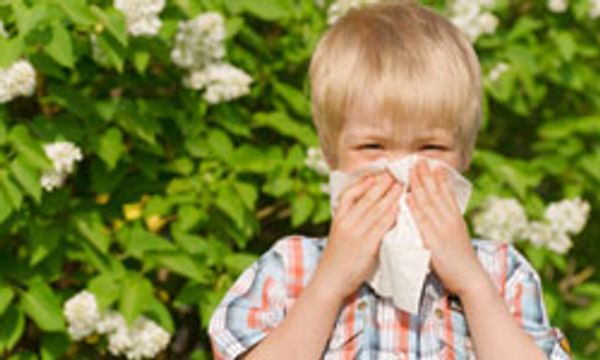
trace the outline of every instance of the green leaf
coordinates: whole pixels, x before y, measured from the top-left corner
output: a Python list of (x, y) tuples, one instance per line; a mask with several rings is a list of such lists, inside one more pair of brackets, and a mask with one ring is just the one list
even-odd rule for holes
[(294, 7), (294, 3), (288, 0), (263, 0), (259, 1), (251, 0), (246, 0), (242, 3), (245, 10), (254, 15), (266, 21), (274, 21), (284, 19), (291, 15)]
[(22, 155), (19, 155), (11, 162), (10, 167), (12, 174), (17, 180), (23, 189), (39, 204), (41, 199), (42, 191), (40, 180), (40, 172), (38, 171), (27, 163)]
[(238, 227), (242, 227), (244, 223), (244, 204), (240, 198), (239, 194), (230, 186), (224, 184), (220, 188), (217, 195), (216, 202), (216, 206), (220, 209), (231, 218)]
[(88, 26), (93, 24), (95, 20), (94, 14), (90, 10), (88, 6), (84, 0), (53, 0), (52, 2), (60, 7), (74, 23), (81, 25)]
[(246, 182), (241, 182), (239, 181), (234, 183), (235, 189), (241, 198), (244, 204), (248, 210), (253, 211), (255, 208), (256, 202), (258, 198), (258, 193), (254, 185)]
[(88, 282), (87, 288), (95, 295), (101, 309), (108, 309), (118, 299), (121, 291), (121, 284), (113, 273), (104, 273), (97, 276)]
[(63, 319), (61, 306), (58, 298), (49, 286), (40, 279), (36, 279), (32, 283), (27, 292), (24, 293), (21, 298), (21, 303), (26, 314), (44, 331), (63, 331), (65, 327)]
[(23, 156), (25, 161), (35, 168), (42, 169), (46, 169), (51, 168), (52, 165), (46, 156), (40, 144), (32, 138), (26, 127), (22, 125), (17, 125), (10, 130), (9, 137), (9, 142), (16, 148), (17, 152)]
[(115, 9), (110, 9), (104, 10), (94, 5), (91, 8), (92, 13), (96, 16), (97, 20), (103, 25), (104, 25), (110, 34), (113, 35), (122, 46), (127, 46), (127, 40), (126, 21), (124, 15), (119, 11)]
[(8, 198), (4, 191), (3, 192), (0, 188), (0, 224), (9, 217), (13, 210)]
[(20, 58), (24, 48), (24, 44), (21, 36), (16, 37), (11, 39), (6, 39), (0, 35), (0, 68), (4, 68), (8, 67), (13, 63)]
[(226, 133), (218, 129), (214, 129), (209, 132), (207, 140), (210, 149), (215, 157), (225, 160), (229, 160), (233, 152), (233, 144), (230, 139)]
[(125, 148), (123, 144), (123, 137), (121, 132), (118, 128), (112, 127), (102, 134), (100, 138), (98, 147), (97, 151), (98, 155), (104, 162), (106, 164), (109, 171), (112, 171), (115, 167), (118, 161), (122, 155), (125, 151)]
[(173, 319), (169, 310), (164, 304), (154, 297), (148, 300), (148, 311), (152, 316), (158, 320), (159, 325), (165, 329), (168, 332), (172, 334), (175, 332), (175, 327)]
[(3, 284), (1, 285), (0, 286), (0, 315), (4, 314), (5, 310), (7, 309), (15, 295), (14, 291), (9, 285)]
[(151, 283), (144, 277), (138, 274), (133, 273), (129, 273), (124, 282), (127, 286), (124, 286), (120, 301), (120, 305), (119, 309), (122, 314), (129, 325), (131, 325), (136, 318), (147, 308), (147, 299), (153, 298), (153, 288)]
[(309, 195), (305, 194), (300, 194), (298, 197), (292, 200), (291, 216), (292, 226), (296, 227), (306, 222), (310, 216), (314, 208), (315, 204), (313, 199)]
[(51, 26), (52, 33), (52, 37), (49, 44), (44, 47), (44, 49), (49, 56), (53, 58), (56, 62), (66, 67), (70, 68), (74, 68), (75, 59), (74, 57), (72, 40), (70, 34), (60, 22), (53, 22)]
[(121, 44), (112, 36), (106, 32), (102, 32), (97, 38), (97, 43), (101, 51), (105, 53), (109, 61), (119, 73), (123, 72), (125, 58), (126, 54), (126, 50), (125, 46)]
[(65, 333), (46, 333), (42, 335), (40, 350), (41, 358), (43, 360), (51, 360), (64, 358), (64, 356), (71, 342), (69, 336)]
[(174, 244), (162, 237), (145, 230), (139, 223), (136, 223), (131, 231), (123, 237), (123, 245), (127, 253), (135, 257), (142, 259), (147, 252), (152, 251), (168, 251), (177, 249)]
[(294, 112), (301, 116), (310, 117), (311, 111), (310, 107), (310, 103), (307, 97), (302, 92), (295, 88), (291, 86), (284, 83), (276, 82), (275, 81), (274, 86), (275, 92), (283, 98), (291, 108)]
[(133, 62), (137, 72), (140, 74), (144, 74), (146, 70), (151, 58), (151, 54), (149, 52), (145, 51), (136, 51), (133, 56)]
[(100, 214), (97, 212), (92, 212), (88, 213), (81, 213), (73, 215), (73, 219), (76, 230), (95, 247), (103, 254), (107, 253), (111, 240), (108, 234), (108, 231), (103, 224)]
[(290, 137), (308, 146), (314, 146), (318, 145), (318, 139), (311, 125), (301, 123), (291, 119), (288, 114), (280, 111), (276, 112), (267, 113), (263, 112), (256, 113), (253, 117), (253, 127), (268, 127), (278, 132), (279, 134)]
[(38, 3), (29, 8), (27, 8), (21, 1), (16, 1), (12, 3), (20, 36), (26, 36), (34, 29), (48, 20), (50, 13), (49, 13), (47, 4), (42, 3)]
[(20, 209), (22, 202), (23, 195), (17, 185), (12, 181), (7, 172), (3, 171), (0, 174), (0, 191), (4, 191), (6, 197), (9, 201), (13, 209), (18, 210)]
[(25, 329), (25, 317), (20, 307), (15, 305), (11, 305), (0, 318), (0, 352), (11, 350), (16, 344), (23, 334)]
[(200, 283), (207, 284), (210, 277), (209, 269), (203, 266), (192, 258), (191, 256), (181, 252), (173, 252), (169, 253), (152, 255), (150, 258), (154, 259), (159, 264), (167, 268), (172, 271), (190, 279), (192, 279)]

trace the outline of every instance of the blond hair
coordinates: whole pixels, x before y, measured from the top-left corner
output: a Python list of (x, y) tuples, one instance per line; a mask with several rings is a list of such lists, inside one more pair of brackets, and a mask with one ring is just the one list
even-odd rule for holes
[(363, 119), (377, 126), (385, 118), (392, 119), (393, 133), (398, 135), (398, 130), (408, 131), (415, 126), (449, 127), (460, 142), (462, 153), (470, 158), (482, 118), (482, 99), (480, 67), (476, 53), (469, 41), (450, 21), (428, 8), (409, 0), (384, 0), (377, 3), (350, 10), (322, 35), (312, 56), (309, 71), (311, 87), (311, 109), (324, 154), (336, 164), (337, 140), (345, 119), (350, 111), (365, 109), (364, 101), (374, 104), (379, 116)]

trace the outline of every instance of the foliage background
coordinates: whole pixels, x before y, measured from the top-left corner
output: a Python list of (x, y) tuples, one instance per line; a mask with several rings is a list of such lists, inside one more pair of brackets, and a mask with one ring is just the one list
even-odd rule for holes
[[(310, 54), (320, 34), (326, 29), (326, 7), (309, 0), (172, 0), (160, 15), (164, 25), (156, 37), (132, 37), (127, 34), (123, 16), (107, 1), (64, 0), (4, 0), (0, 2), (0, 16), (11, 38), (0, 38), (0, 68), (24, 56), (31, 61), (38, 72), (36, 94), (0, 106), (0, 353), (11, 359), (94, 358), (108, 356), (103, 340), (92, 337), (80, 342), (70, 342), (61, 310), (65, 300), (85, 287), (95, 293), (103, 307), (116, 307), (130, 320), (142, 313), (155, 319), (174, 336), (165, 356), (211, 358), (206, 328), (212, 310), (236, 277), (279, 237), (293, 233), (325, 235), (329, 218), (328, 196), (320, 188), (326, 179), (305, 165), (306, 149), (318, 145), (311, 121), (306, 73)], [(523, 242), (516, 243), (542, 275), (546, 304), (552, 322), (566, 333), (578, 359), (600, 359), (600, 276), (598, 272), (600, 220), (600, 21), (587, 17), (588, 0), (572, 1), (564, 14), (548, 12), (545, 1), (498, 1), (493, 11), (501, 20), (495, 33), (482, 36), (475, 45), (485, 73), (502, 61), (511, 66), (497, 81), (486, 80), (486, 117), (470, 177), (476, 184), (470, 212), (490, 194), (517, 197), (532, 217), (541, 216), (546, 202), (580, 195), (592, 204), (591, 220), (566, 256)], [(253, 76), (251, 94), (235, 101), (209, 106), (198, 92), (181, 87), (182, 72), (168, 58), (178, 22), (209, 10), (220, 11), (227, 19), (227, 59)], [(83, 149), (84, 158), (65, 186), (53, 192), (44, 192), (38, 183), (41, 172), (50, 166), (40, 146), (60, 139), (73, 142)], [(95, 32), (110, 60), (106, 67), (93, 61), (89, 35)], [(423, 1), (443, 11), (446, 1)]]

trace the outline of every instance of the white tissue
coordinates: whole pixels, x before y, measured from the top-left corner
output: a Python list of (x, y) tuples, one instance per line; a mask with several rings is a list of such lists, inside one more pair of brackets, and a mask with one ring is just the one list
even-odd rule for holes
[(410, 187), (409, 180), (409, 173), (411, 169), (420, 158), (427, 161), (431, 169), (441, 166), (449, 170), (451, 188), (456, 198), (460, 211), (464, 214), (472, 189), (471, 183), (452, 167), (445, 162), (413, 154), (394, 161), (382, 159), (376, 161), (363, 168), (347, 173), (336, 170), (331, 172), (329, 178), (331, 209), (333, 214), (337, 205), (339, 195), (347, 188), (359, 180), (364, 174), (380, 172), (387, 168), (397, 181), (405, 184), (405, 188), (399, 200), (400, 208), (394, 227), (385, 234), (381, 243), (379, 255), (379, 262), (374, 272), (368, 281), (372, 288), (382, 297), (392, 298), (394, 304), (397, 308), (414, 314), (418, 313), (420, 298), (425, 279), (430, 270), (430, 251), (424, 247), (422, 239), (412, 214), (406, 202), (406, 189)]

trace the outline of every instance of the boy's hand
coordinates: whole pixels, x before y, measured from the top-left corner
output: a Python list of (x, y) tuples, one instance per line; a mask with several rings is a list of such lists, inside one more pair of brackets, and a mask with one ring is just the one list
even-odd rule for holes
[(421, 161), (413, 169), (410, 174), (411, 190), (407, 197), (407, 202), (412, 212), (423, 239), (424, 245), (431, 251), (433, 268), (447, 289), (460, 297), (470, 292), (476, 292), (478, 287), (482, 282), (486, 274), (472, 246), (468, 229), (447, 181), (447, 170), (440, 167), (431, 172), (426, 162)]
[(351, 294), (366, 280), (373, 270), (377, 262), (380, 243), (384, 235), (395, 222), (399, 208), (399, 199), (403, 186), (394, 180), (395, 179), (386, 171), (377, 175), (368, 175), (344, 191), (340, 196), (337, 209), (334, 213), (326, 247), (320, 260), (316, 278), (323, 282), (324, 288), (341, 298), (345, 298)]

